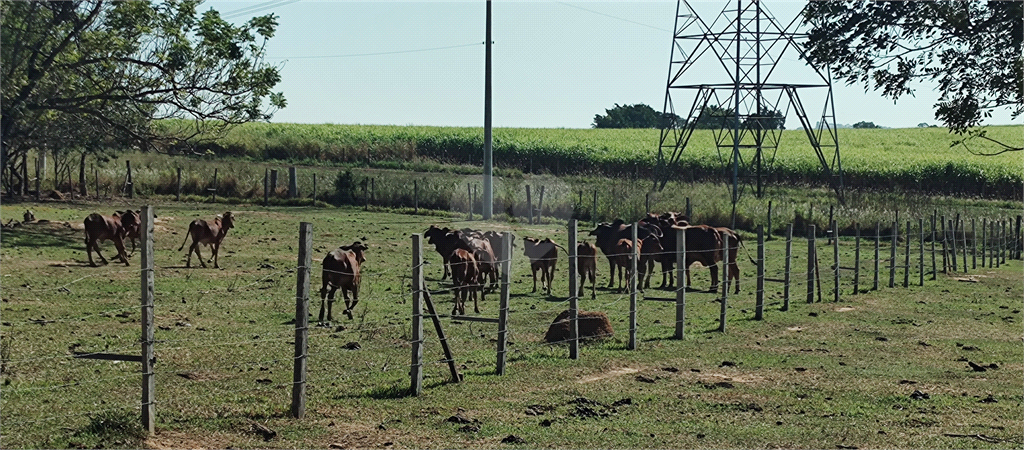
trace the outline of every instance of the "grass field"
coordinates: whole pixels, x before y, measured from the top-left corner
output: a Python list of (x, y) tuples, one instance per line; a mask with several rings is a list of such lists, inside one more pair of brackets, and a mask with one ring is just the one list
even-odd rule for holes
[[(764, 321), (753, 321), (755, 267), (741, 258), (742, 292), (729, 298), (726, 333), (717, 332), (719, 304), (713, 295), (695, 292), (687, 298), (686, 340), (673, 340), (674, 305), (664, 302), (640, 301), (637, 351), (627, 350), (629, 296), (602, 288), (608, 269), (601, 257), (597, 300), (580, 299), (581, 309), (607, 312), (616, 331), (613, 338), (582, 346), (580, 360), (569, 360), (566, 347), (542, 342), (548, 323), (567, 306), (567, 262), (560, 259), (552, 298), (533, 292), (528, 263), (517, 249), (511, 274), (510, 355), (506, 376), (495, 376), (494, 326), (442, 320), (465, 381), (451, 384), (435, 332), (426, 325), (424, 395), (408, 397), (410, 349), (410, 234), (423, 232), (430, 224), (513, 231), (518, 237), (549, 237), (566, 242), (565, 221), (535, 225), (457, 221), (454, 216), (427, 216), (356, 209), (179, 203), (152, 200), (156, 211), (156, 319), (157, 435), (145, 438), (137, 428), (141, 380), (135, 364), (72, 359), (72, 352), (139, 353), (139, 257), (130, 265), (88, 266), (80, 224), (87, 213), (125, 208), (126, 203), (7, 203), (0, 206), (4, 222), (30, 208), (42, 221), (2, 231), (2, 383), (0, 399), (0, 446), (7, 448), (228, 448), (866, 448), (1019, 448), (1024, 445), (1022, 418), (1021, 261), (929, 279), (919, 288), (914, 267), (909, 288), (870, 290), (871, 276), (861, 274), (861, 292), (853, 296), (850, 275), (843, 275), (840, 303), (831, 303), (830, 247), (820, 246), (825, 303), (806, 303), (806, 277), (795, 276), (790, 310), (782, 312), (782, 285), (769, 285)], [(311, 329), (307, 414), (301, 421), (289, 417), (299, 221), (314, 223), (313, 297), (320, 286), (319, 262), (328, 250), (358, 240), (369, 244), (360, 300), (353, 320), (336, 317), (332, 327)], [(185, 251), (178, 251), (190, 220), (227, 211), (238, 217), (221, 250), (219, 269), (184, 268)], [(768, 277), (781, 277), (784, 243), (778, 239), (767, 244)], [(429, 289), (443, 290), (439, 255), (425, 246)], [(839, 249), (843, 267), (853, 263), (853, 240), (844, 238)], [(806, 242), (794, 243), (794, 268), (806, 268)], [(497, 294), (482, 302), (483, 316), (496, 316)], [(694, 288), (708, 287), (708, 273), (694, 269)], [(433, 297), (440, 312), (450, 310), (450, 293)], [(254, 423), (277, 432), (266, 441)], [(863, 250), (862, 265), (870, 266), (871, 251)], [(672, 293), (652, 288), (646, 295), (668, 296)], [(310, 299), (314, 322), (320, 299)], [(102, 247), (108, 259), (115, 253), (109, 242)], [(752, 254), (755, 246), (749, 233), (743, 236)], [(502, 443), (511, 434), (523, 443)]]

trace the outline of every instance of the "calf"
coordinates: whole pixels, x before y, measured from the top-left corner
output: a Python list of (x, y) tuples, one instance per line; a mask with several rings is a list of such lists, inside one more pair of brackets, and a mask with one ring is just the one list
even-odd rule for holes
[[(320, 292), (322, 301), (319, 316), (319, 324), (328, 326), (332, 318), (332, 309), (336, 292), (340, 287), (347, 308), (343, 311), (351, 320), (353, 317), (351, 312), (357, 304), (360, 281), (360, 266), (365, 260), (363, 252), (369, 248), (357, 240), (352, 245), (339, 247), (324, 257), (322, 264), (322, 286)], [(327, 303), (327, 322), (324, 322), (324, 303)], [(349, 292), (352, 292), (352, 301), (349, 300)]]
[(551, 285), (557, 261), (557, 249), (559, 246), (549, 238), (541, 240), (534, 238), (524, 238), (524, 253), (530, 260), (534, 285), (532, 293), (537, 291), (537, 271), (541, 270), (541, 281), (542, 289), (546, 287), (547, 294), (551, 295)]
[[(627, 224), (620, 219), (616, 219), (613, 223), (601, 223), (593, 230), (589, 234), (597, 237), (597, 247), (600, 248), (608, 260), (610, 272), (609, 288), (614, 287), (615, 277), (614, 267), (620, 267), (620, 271), (622, 270), (621, 266), (617, 266), (614, 262), (615, 246), (620, 239), (631, 239), (632, 235), (632, 224)], [(642, 222), (637, 229), (637, 236), (638, 240), (646, 240), (652, 237), (656, 239), (661, 238), (662, 232), (658, 227)]]
[(229, 211), (209, 222), (202, 219), (197, 219), (192, 222), (189, 227), (189, 232), (178, 251), (183, 249), (190, 235), (193, 241), (188, 252), (187, 258), (186, 267), (190, 267), (190, 262), (193, 251), (204, 268), (206, 267), (206, 262), (204, 262), (199, 249), (199, 245), (202, 244), (211, 246), (212, 255), (211, 259), (214, 263), (214, 268), (219, 268), (218, 261), (219, 248), (229, 229), (233, 228), (233, 217), (231, 212)]
[(480, 313), (477, 300), (477, 290), (480, 290), (480, 300), (483, 300), (483, 293), (481, 288), (480, 273), (472, 251), (457, 247), (448, 258), (451, 265), (451, 274), (454, 287), (454, 306), (451, 315), (465, 315), (465, 303), (471, 296), (474, 302), (474, 312)]
[(592, 286), (592, 299), (596, 299), (596, 271), (597, 249), (592, 243), (586, 242), (582, 242), (577, 245), (577, 271), (579, 275), (579, 289), (578, 296), (582, 296), (587, 278), (589, 278)]
[(631, 258), (638, 254), (643, 245), (643, 240), (637, 240), (637, 252), (634, 252), (632, 239), (619, 239), (613, 249), (611, 255), (612, 260), (614, 265), (619, 268), (619, 285), (618, 290), (623, 293), (624, 289), (622, 274), (625, 270), (627, 280), (634, 275), (631, 260)]
[[(740, 289), (739, 284), (740, 270), (736, 261), (740, 246), (742, 246), (742, 241), (738, 233), (731, 229), (726, 227), (715, 227), (722, 237), (728, 236), (729, 248), (728, 261), (725, 262), (727, 280), (734, 280), (735, 289), (734, 293), (739, 293)], [(753, 265), (758, 263), (750, 257), (748, 253), (748, 257)], [(746, 250), (745, 245), (743, 250)]]
[(101, 255), (98, 243), (108, 240), (113, 241), (118, 252), (118, 257), (127, 267), (129, 264), (123, 241), (127, 234), (126, 230), (133, 227), (138, 229), (137, 216), (122, 217), (117, 213), (111, 216), (104, 216), (97, 213), (92, 213), (84, 220), (85, 238), (86, 249), (90, 265), (96, 266), (92, 256), (94, 250), (104, 264), (109, 262)]

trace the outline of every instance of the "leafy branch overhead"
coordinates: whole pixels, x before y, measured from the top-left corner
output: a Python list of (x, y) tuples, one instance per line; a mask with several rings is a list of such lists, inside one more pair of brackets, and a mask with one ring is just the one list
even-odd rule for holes
[[(881, 2), (859, 0), (809, 2), (803, 12), (804, 23), (811, 27), (805, 49), (811, 64), (830, 67), (835, 75), (849, 84), (862, 83), (895, 100), (905, 95), (914, 95), (914, 82), (935, 82), (940, 96), (935, 106), (935, 117), (953, 132), (966, 137), (956, 143), (962, 143), (970, 137), (986, 137), (977, 127), (983, 126), (995, 110), (1007, 109), (1015, 119), (1024, 111), (1024, 65), (1021, 50), (1024, 39), (1024, 3), (1017, 1), (935, 1)], [(1006, 152), (1024, 150), (1020, 142), (1000, 142)]]
[[(280, 81), (279, 68), (264, 62), (266, 42), (274, 35), (277, 22), (273, 14), (254, 18), (237, 26), (226, 21), (213, 9), (198, 13), (199, 0), (173, 0), (161, 2), (80, 0), (56, 2), (0, 2), (2, 74), (5, 85), (2, 94), (2, 126), (5, 169), (28, 148), (48, 145), (52, 147), (75, 146), (82, 126), (92, 129), (101, 140), (148, 148), (165, 143), (187, 142), (203, 133), (217, 133), (235, 124), (269, 119), (275, 111), (287, 104), (282, 94), (271, 91)], [(187, 125), (171, 129), (155, 129), (156, 122), (170, 118), (187, 120), (175, 122)]]

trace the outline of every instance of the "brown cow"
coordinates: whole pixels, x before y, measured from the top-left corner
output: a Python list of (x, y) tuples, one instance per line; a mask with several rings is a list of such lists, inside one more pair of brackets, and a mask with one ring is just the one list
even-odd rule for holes
[(716, 291), (718, 287), (718, 267), (717, 262), (722, 260), (722, 242), (720, 232), (714, 228), (706, 225), (690, 225), (686, 226), (672, 226), (673, 236), (676, 229), (683, 229), (686, 242), (685, 271), (687, 279), (687, 286), (691, 286), (689, 266), (695, 262), (699, 262), (710, 270), (711, 282), (710, 292)]
[(451, 315), (465, 315), (465, 303), (471, 296), (474, 302), (474, 310), (476, 314), (480, 312), (477, 300), (477, 290), (480, 290), (480, 300), (483, 300), (482, 282), (477, 263), (471, 250), (456, 248), (448, 258), (451, 266), (451, 274), (454, 287), (454, 306)]
[(459, 247), (467, 250), (471, 250), (477, 262), (480, 275), (480, 283), (484, 283), (485, 279), (489, 280), (487, 290), (492, 290), (498, 285), (499, 271), (497, 258), (490, 241), (481, 235), (477, 235), (480, 237), (463, 237), (463, 242), (468, 245), (468, 248), (461, 245)]
[[(623, 270), (621, 266), (617, 266), (614, 261), (615, 247), (617, 243), (620, 239), (631, 239), (633, 224), (627, 224), (620, 219), (616, 219), (614, 222), (610, 223), (605, 222), (600, 224), (593, 230), (589, 234), (597, 237), (596, 242), (597, 247), (602, 250), (609, 262), (610, 276), (608, 287), (610, 288), (614, 287), (615, 279), (615, 268), (618, 267)], [(659, 239), (662, 234), (661, 230), (657, 227), (653, 225), (641, 222), (640, 226), (637, 229), (637, 236), (639, 240)], [(619, 276), (621, 280), (622, 275), (620, 272)]]
[(524, 253), (530, 260), (534, 283), (533, 292), (537, 291), (537, 271), (541, 270), (541, 281), (542, 289), (546, 288), (547, 295), (551, 295), (551, 286), (557, 260), (557, 248), (562, 248), (548, 237), (542, 240), (534, 238), (524, 238)]
[(434, 225), (432, 225), (423, 233), (427, 238), (427, 242), (434, 245), (437, 252), (441, 255), (443, 262), (443, 271), (442, 281), (448, 278), (451, 273), (449, 257), (458, 246), (458, 232), (452, 238), (452, 230), (446, 227), (440, 229)]
[[(611, 258), (615, 266), (619, 268), (619, 286), (618, 288), (620, 292), (624, 291), (622, 273), (625, 272), (627, 280), (634, 275), (632, 269), (631, 258), (641, 251), (644, 240), (637, 240), (638, 252), (634, 252), (632, 239), (619, 239), (611, 252)], [(638, 260), (638, 268), (640, 267)]]
[(577, 271), (579, 275), (579, 289), (578, 296), (582, 296), (586, 280), (589, 278), (592, 285), (592, 299), (596, 299), (596, 273), (597, 249), (594, 244), (587, 242), (580, 242), (577, 246)]
[(92, 251), (96, 252), (104, 264), (109, 263), (100, 252), (99, 243), (108, 240), (113, 241), (118, 252), (118, 257), (125, 265), (129, 266), (128, 258), (126, 254), (123, 241), (127, 234), (126, 230), (133, 227), (138, 228), (137, 216), (122, 217), (117, 213), (111, 216), (104, 216), (97, 213), (92, 213), (84, 220), (85, 238), (86, 249), (90, 265), (96, 266), (92, 256)]
[[(336, 292), (340, 287), (347, 308), (342, 312), (352, 320), (352, 311), (357, 304), (361, 276), (360, 271), (361, 264), (365, 261), (364, 252), (368, 247), (359, 241), (355, 241), (352, 245), (341, 246), (326, 255), (322, 263), (322, 286), (320, 292), (322, 301), (319, 316), (319, 325), (328, 327), (331, 320), (333, 320), (332, 309)], [(324, 322), (324, 302), (327, 302), (327, 323)], [(348, 296), (351, 290), (352, 296), (351, 303)]]
[(227, 233), (229, 229), (233, 228), (233, 218), (232, 214), (229, 210), (221, 216), (217, 216), (213, 221), (209, 222), (202, 219), (197, 219), (192, 222), (189, 227), (189, 232), (178, 251), (183, 249), (185, 244), (191, 235), (193, 241), (188, 252), (187, 258), (186, 267), (190, 267), (190, 262), (193, 251), (204, 268), (206, 267), (206, 262), (204, 262), (199, 249), (199, 244), (210, 245), (211, 247), (212, 255), (211, 259), (214, 263), (214, 268), (219, 268), (218, 261), (218, 254), (220, 245)]
[[(735, 289), (734, 293), (739, 293), (740, 289), (739, 286), (740, 270), (736, 261), (740, 246), (742, 245), (742, 241), (738, 233), (731, 229), (726, 227), (715, 227), (723, 237), (728, 236), (729, 246), (729, 259), (726, 264), (727, 272), (727, 280), (734, 280)], [(750, 258), (751, 263), (756, 265), (756, 261)], [(743, 250), (746, 250), (745, 245)]]

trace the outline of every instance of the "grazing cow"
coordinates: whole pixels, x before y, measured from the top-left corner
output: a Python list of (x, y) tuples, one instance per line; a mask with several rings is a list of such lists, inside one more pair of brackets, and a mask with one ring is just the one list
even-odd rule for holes
[(129, 264), (123, 241), (127, 234), (126, 230), (133, 227), (138, 228), (137, 216), (122, 217), (116, 213), (111, 216), (104, 216), (93, 212), (84, 221), (86, 249), (90, 265), (96, 266), (92, 256), (94, 250), (104, 264), (108, 263), (101, 253), (98, 244), (106, 240), (113, 241), (118, 252), (118, 257), (127, 267)]
[[(322, 286), (320, 292), (322, 301), (319, 316), (319, 324), (329, 326), (330, 321), (333, 320), (332, 309), (336, 291), (341, 288), (346, 307), (343, 313), (352, 319), (352, 311), (357, 304), (360, 281), (360, 265), (365, 261), (364, 252), (368, 247), (359, 241), (355, 241), (352, 245), (341, 246), (326, 255), (322, 263)], [(324, 322), (324, 303), (327, 303), (327, 322)], [(352, 301), (349, 300), (349, 292), (352, 292)]]
[(524, 238), (524, 253), (530, 260), (534, 283), (533, 292), (537, 291), (537, 271), (541, 270), (541, 281), (542, 289), (546, 289), (546, 294), (551, 295), (551, 286), (557, 260), (557, 248), (562, 248), (548, 237), (542, 240), (534, 238)]
[(190, 267), (190, 262), (193, 251), (204, 268), (206, 267), (206, 262), (204, 262), (199, 249), (199, 244), (210, 245), (211, 247), (212, 255), (211, 259), (214, 263), (214, 268), (219, 268), (218, 259), (219, 248), (229, 229), (233, 228), (233, 214), (229, 211), (223, 214), (222, 216), (218, 215), (214, 220), (209, 222), (202, 219), (197, 219), (192, 222), (189, 227), (189, 232), (178, 251), (183, 249), (190, 235), (193, 241), (188, 252), (187, 258), (186, 267)]
[(577, 271), (579, 275), (579, 289), (578, 296), (582, 296), (587, 278), (589, 278), (592, 286), (592, 299), (596, 299), (596, 275), (597, 249), (592, 243), (586, 242), (580, 242), (577, 246)]
[[(615, 249), (617, 242), (621, 239), (631, 239), (632, 235), (632, 224), (627, 224), (620, 219), (616, 219), (613, 223), (601, 223), (593, 230), (588, 234), (597, 237), (597, 247), (602, 250), (609, 262), (609, 272), (610, 278), (608, 288), (614, 287), (615, 279), (615, 268), (617, 267), (614, 261)], [(637, 234), (638, 240), (653, 241), (661, 238), (662, 232), (658, 227), (645, 223), (641, 223), (637, 230)], [(655, 250), (660, 244), (655, 247), (652, 241), (647, 244), (652, 245)], [(622, 267), (618, 266), (621, 272)], [(621, 278), (622, 274), (620, 272), (619, 277)]]
[(715, 292), (718, 287), (718, 269), (717, 262), (722, 260), (722, 241), (720, 232), (714, 228), (706, 225), (691, 225), (687, 226), (672, 226), (673, 235), (676, 229), (683, 229), (686, 241), (686, 254), (684, 263), (687, 280), (687, 286), (691, 286), (689, 266), (695, 262), (699, 262), (710, 269), (711, 285), (709, 292)]
[(480, 290), (480, 300), (483, 300), (483, 292), (481, 288), (480, 274), (477, 263), (471, 250), (456, 248), (448, 258), (451, 266), (451, 274), (454, 287), (454, 306), (451, 315), (465, 315), (465, 303), (471, 296), (474, 302), (474, 312), (480, 313), (477, 300), (477, 290)]

